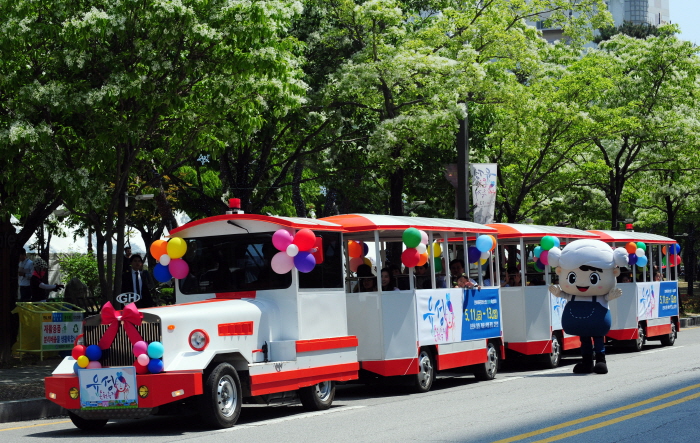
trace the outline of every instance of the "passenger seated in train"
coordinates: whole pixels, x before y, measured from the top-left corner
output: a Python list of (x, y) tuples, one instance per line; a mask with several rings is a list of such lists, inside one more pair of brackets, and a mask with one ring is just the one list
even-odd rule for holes
[(357, 272), (358, 282), (352, 292), (373, 292), (377, 291), (376, 276), (372, 272), (372, 270), (370, 266), (366, 264), (362, 264), (357, 267)]
[(416, 286), (415, 284), (416, 289), (432, 289), (432, 284), (429, 267), (427, 263), (421, 266), (415, 266)]
[(399, 288), (397, 286), (395, 277), (392, 274), (390, 268), (383, 268), (381, 271), (381, 275), (382, 291), (399, 291)]

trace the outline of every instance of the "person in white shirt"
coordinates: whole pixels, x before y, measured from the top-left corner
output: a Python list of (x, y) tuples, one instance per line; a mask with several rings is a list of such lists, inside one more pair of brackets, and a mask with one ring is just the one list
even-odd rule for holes
[(19, 281), (20, 301), (23, 302), (29, 302), (31, 298), (30, 282), (31, 280), (33, 269), (33, 262), (27, 256), (25, 248), (20, 251), (18, 277)]

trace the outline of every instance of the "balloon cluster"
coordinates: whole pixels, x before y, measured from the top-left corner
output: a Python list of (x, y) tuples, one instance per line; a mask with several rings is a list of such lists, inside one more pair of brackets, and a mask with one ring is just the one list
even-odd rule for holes
[(290, 272), (294, 267), (301, 272), (307, 273), (313, 270), (316, 264), (316, 259), (313, 254), (316, 243), (316, 235), (309, 229), (301, 229), (294, 235), (284, 229), (279, 229), (272, 235), (272, 243), (279, 251), (271, 260), (271, 269), (278, 274), (284, 274)]
[(468, 263), (478, 263), (482, 265), (485, 264), (488, 259), (491, 255), (491, 251), (495, 249), (497, 244), (494, 236), (490, 235), (480, 235), (476, 240), (476, 245), (468, 247), (467, 252)]
[(71, 354), (76, 361), (73, 368), (74, 372), (77, 374), (80, 369), (95, 369), (103, 367), (99, 361), (102, 356), (102, 349), (97, 345), (91, 345), (87, 346), (77, 345), (72, 350)]
[(347, 246), (348, 250), (348, 254), (350, 258), (349, 264), (351, 272), (356, 272), (359, 265), (364, 264), (371, 266), (372, 264), (369, 258), (365, 256), (369, 253), (369, 248), (367, 244), (361, 241), (349, 240)]
[(167, 241), (161, 240), (157, 240), (152, 243), (150, 247), (150, 254), (159, 262), (154, 268), (153, 273), (155, 278), (160, 282), (166, 282), (173, 278), (181, 279), (186, 277), (189, 272), (189, 265), (182, 258), (187, 250), (187, 245), (186, 241), (179, 237), (175, 237)]
[(533, 252), (536, 259), (534, 266), (538, 272), (543, 272), (546, 265), (558, 266), (560, 255), (561, 257), (561, 251), (559, 248), (561, 244), (559, 239), (554, 236), (543, 236), (540, 241), (540, 245), (536, 246)]
[(428, 261), (429, 255), (427, 251), (427, 247), (429, 239), (426, 232), (409, 226), (402, 234), (402, 239), (407, 249), (404, 250), (401, 256), (401, 261), (404, 266), (407, 267), (423, 266)]
[(682, 261), (680, 255), (679, 256), (680, 250), (680, 245), (676, 243), (671, 245), (667, 250), (666, 246), (662, 247), (662, 253), (668, 257), (662, 257), (662, 264), (665, 265), (668, 263), (671, 267), (672, 266), (680, 265)]
[(628, 254), (629, 265), (635, 265), (640, 267), (644, 267), (648, 264), (648, 259), (645, 254), (646, 254), (646, 244), (642, 242), (630, 242), (625, 245), (625, 249)]
[(156, 374), (162, 372), (164, 367), (162, 359), (164, 352), (164, 348), (161, 342), (155, 341), (149, 344), (144, 341), (137, 341), (133, 347), (133, 352), (136, 358), (134, 364), (137, 374), (142, 374), (151, 373)]

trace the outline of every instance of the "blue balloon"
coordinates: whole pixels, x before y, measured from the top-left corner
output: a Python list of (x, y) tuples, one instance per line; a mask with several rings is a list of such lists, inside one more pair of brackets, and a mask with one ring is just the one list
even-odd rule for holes
[(561, 245), (560, 239), (557, 238), (559, 237), (553, 236), (554, 242), (554, 247), (555, 247), (559, 248)]
[(83, 369), (76, 363), (74, 363), (73, 370), (76, 375), (78, 375), (79, 371), (79, 370)]
[(541, 246), (536, 246), (534, 249), (534, 257), (539, 258), (543, 249)]
[(368, 243), (362, 242), (363, 252), (363, 257), (367, 255), (369, 252), (369, 248), (367, 244)]
[(489, 236), (485, 235), (482, 235), (477, 238), (476, 243), (476, 248), (481, 252), (485, 252), (490, 251), (493, 245), (493, 241), (492, 240)]
[(636, 266), (640, 267), (644, 267), (646, 266), (648, 262), (648, 258), (645, 256), (640, 256), (642, 257), (637, 257), (637, 259)]
[(471, 263), (475, 263), (479, 261), (481, 256), (481, 251), (474, 246), (470, 246), (468, 249), (468, 262)]
[(158, 359), (162, 357), (164, 353), (164, 348), (161, 342), (156, 341), (151, 343), (148, 346), (148, 352), (147, 350), (148, 356), (152, 359)]
[(160, 282), (167, 282), (171, 280), (172, 276), (167, 266), (164, 266), (159, 263), (154, 267), (153, 273), (155, 278)]
[(161, 359), (151, 359), (148, 364), (148, 369), (150, 373), (156, 374), (162, 372), (164, 367), (163, 363)]
[(310, 253), (305, 251), (301, 251), (294, 258), (294, 264), (298, 271), (305, 273), (307, 273), (313, 270), (316, 264), (316, 260), (314, 256)]
[(672, 244), (669, 249), (671, 254), (679, 254), (681, 249), (679, 244), (675, 243), (677, 244)]
[(99, 361), (102, 356), (102, 352), (101, 348), (97, 345), (90, 345), (86, 348), (85, 353), (86, 357), (91, 361)]
[(639, 258), (636, 254), (629, 254), (628, 257), (628, 261), (629, 265), (634, 265), (638, 262)]

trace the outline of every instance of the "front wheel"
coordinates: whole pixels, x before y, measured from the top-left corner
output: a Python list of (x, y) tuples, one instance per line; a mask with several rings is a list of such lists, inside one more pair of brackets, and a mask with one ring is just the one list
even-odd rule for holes
[(487, 348), (487, 359), (484, 364), (476, 365), (474, 372), (475, 377), (479, 380), (485, 381), (494, 379), (496, 376), (498, 368), (498, 353), (497, 349), (493, 343), (488, 343)]
[(638, 326), (638, 335), (637, 339), (631, 340), (631, 344), (633, 352), (638, 352), (642, 351), (644, 346), (646, 342), (646, 338), (644, 329), (641, 323)]
[(241, 382), (235, 369), (232, 365), (226, 363), (220, 363), (206, 376), (203, 392), (200, 398), (200, 415), (203, 421), (212, 427), (219, 428), (227, 428), (233, 426), (237, 421), (240, 415), (242, 400)]
[(335, 393), (335, 382), (331, 381), (325, 381), (312, 386), (299, 389), (299, 398), (304, 408), (309, 411), (317, 411), (329, 409), (334, 399)]
[(436, 376), (436, 372), (434, 360), (432, 353), (427, 349), (421, 349), (418, 358), (418, 373), (414, 376), (412, 387), (415, 392), (421, 393), (428, 392), (431, 388)]
[(553, 335), (551, 342), (551, 354), (542, 355), (541, 359), (546, 369), (553, 369), (558, 367), (560, 363), (561, 357), (562, 348), (561, 341), (557, 335)]
[(79, 416), (72, 412), (68, 411), (69, 417), (74, 425), (78, 428), (85, 431), (95, 431), (100, 429), (104, 427), (108, 420), (106, 419), (85, 419)]
[(677, 335), (677, 331), (676, 326), (674, 322), (672, 322), (671, 325), (671, 330), (670, 334), (661, 337), (660, 341), (663, 346), (673, 346), (675, 342)]

